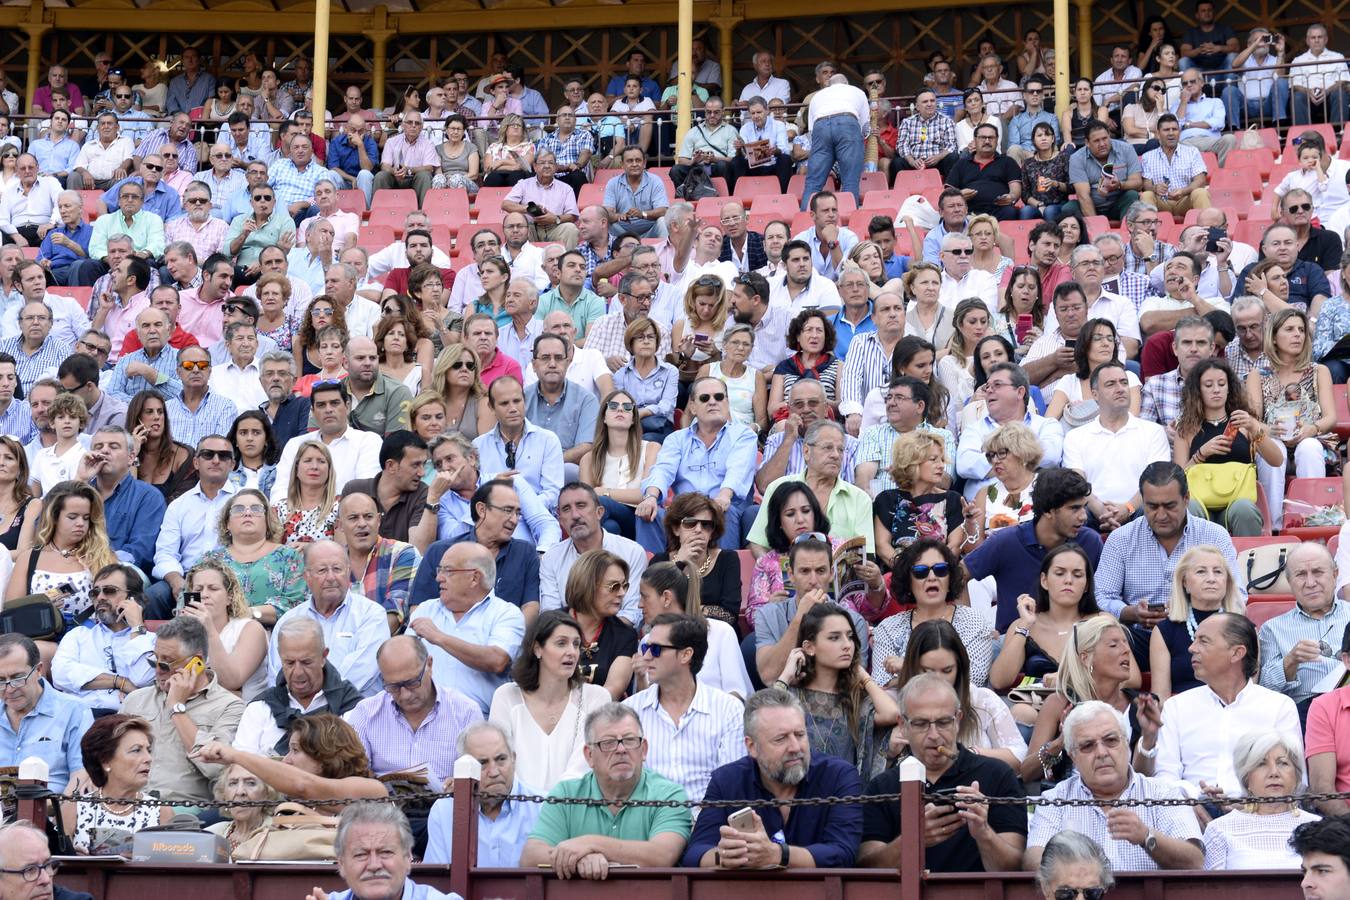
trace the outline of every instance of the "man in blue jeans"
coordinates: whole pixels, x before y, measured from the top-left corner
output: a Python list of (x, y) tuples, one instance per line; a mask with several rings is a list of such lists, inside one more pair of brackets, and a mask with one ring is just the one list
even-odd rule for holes
[(870, 124), (870, 107), (868, 99), (861, 89), (849, 85), (846, 76), (838, 74), (831, 77), (828, 85), (815, 93), (810, 102), (808, 118), (811, 147), (801, 209), (806, 210), (811, 196), (822, 189), (835, 164), (839, 166), (841, 190), (851, 192), (861, 204), (860, 185), (864, 156), (863, 139)]

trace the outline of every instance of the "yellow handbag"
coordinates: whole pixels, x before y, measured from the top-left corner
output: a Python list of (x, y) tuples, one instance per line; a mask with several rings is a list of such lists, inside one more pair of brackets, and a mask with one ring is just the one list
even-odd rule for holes
[(1256, 466), (1250, 463), (1227, 462), (1223, 463), (1198, 463), (1186, 471), (1190, 489), (1190, 495), (1209, 510), (1225, 509), (1238, 500), (1248, 500), (1255, 503), (1257, 499)]

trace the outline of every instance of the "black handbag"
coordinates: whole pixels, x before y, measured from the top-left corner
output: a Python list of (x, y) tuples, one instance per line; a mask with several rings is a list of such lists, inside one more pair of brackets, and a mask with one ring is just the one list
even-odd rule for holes
[[(62, 597), (74, 593), (74, 585), (68, 582), (49, 592), (29, 594), (6, 603), (0, 613), (0, 634), (19, 633), (35, 640), (57, 641), (65, 632), (65, 621), (63, 615), (56, 609), (54, 602)], [(27, 587), (31, 592), (33, 575), (41, 550), (37, 548), (32, 551), (29, 564)]]

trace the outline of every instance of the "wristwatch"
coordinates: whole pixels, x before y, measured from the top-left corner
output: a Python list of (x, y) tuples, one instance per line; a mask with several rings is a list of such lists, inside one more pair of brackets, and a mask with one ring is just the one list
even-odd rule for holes
[(187, 715), (187, 708), (185, 704), (180, 702), (173, 705), (170, 713), (171, 717), (175, 715)]
[(424, 503), (424, 509), (429, 512), (437, 513), (439, 509), (438, 505), (428, 502)]
[(780, 845), (781, 851), (780, 865), (784, 868), (788, 868), (790, 857), (790, 848), (786, 840)]
[(129, 632), (132, 637), (138, 637), (147, 634), (148, 632), (147, 628), (142, 624), (134, 627)]
[(1156, 851), (1158, 844), (1158, 838), (1151, 829), (1147, 834), (1143, 846), (1147, 853), (1152, 854)]

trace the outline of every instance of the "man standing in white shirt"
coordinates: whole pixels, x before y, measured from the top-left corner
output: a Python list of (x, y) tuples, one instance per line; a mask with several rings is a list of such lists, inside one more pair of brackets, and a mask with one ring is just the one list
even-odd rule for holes
[(831, 315), (843, 306), (835, 283), (812, 267), (813, 252), (806, 241), (795, 239), (784, 246), (783, 256), (786, 266), (784, 279), (773, 288), (770, 297), (769, 304), (788, 307), (790, 316), (794, 317), (804, 309), (817, 308), (825, 310)]
[(291, 483), (296, 458), (302, 445), (317, 438), (325, 444), (333, 458), (335, 490), (340, 493), (348, 481), (359, 478), (373, 478), (380, 473), (379, 453), (383, 442), (380, 435), (351, 428), (349, 424), (349, 395), (345, 383), (320, 381), (315, 384), (311, 393), (311, 410), (318, 427), (318, 433), (302, 433), (288, 441), (282, 451), (277, 467), (277, 477), (269, 498), (274, 504), (284, 499)]
[(1118, 45), (1112, 48), (1110, 59), (1110, 67), (1094, 79), (1094, 100), (1097, 105), (1104, 106), (1111, 111), (1119, 111), (1122, 107), (1122, 98), (1126, 92), (1138, 92), (1142, 75), (1140, 69), (1131, 63), (1131, 49), (1125, 45)]
[(1097, 418), (1068, 432), (1064, 440), (1064, 466), (1080, 471), (1094, 487), (1087, 506), (1103, 530), (1113, 530), (1123, 524), (1143, 503), (1138, 490), (1139, 477), (1148, 464), (1171, 459), (1171, 445), (1162, 425), (1140, 419), (1130, 413), (1131, 391), (1130, 375), (1122, 363), (1111, 361), (1098, 366), (1090, 375), (1090, 388), (1100, 410)]
[(1203, 686), (1171, 696), (1160, 709), (1155, 698), (1141, 698), (1138, 714), (1141, 736), (1134, 757), (1137, 772), (1179, 782), (1191, 797), (1236, 796), (1244, 790), (1235, 770), (1233, 749), (1242, 735), (1255, 729), (1275, 730), (1302, 753), (1302, 730), (1295, 703), (1286, 695), (1264, 688), (1254, 680), (1259, 670), (1258, 633), (1253, 623), (1242, 614), (1219, 612), (1199, 623), (1189, 650), (1194, 671)]
[(813, 94), (808, 109), (808, 129), (812, 138), (802, 208), (807, 210), (810, 199), (823, 188), (834, 166), (839, 166), (841, 190), (852, 193), (861, 204), (860, 184), (864, 153), (863, 140), (870, 129), (870, 102), (862, 90), (849, 84), (845, 75), (835, 74), (830, 77), (828, 85)]
[(1328, 35), (1326, 27), (1318, 23), (1309, 26), (1306, 35), (1307, 51), (1293, 59), (1290, 71), (1290, 79), (1292, 106), (1292, 120), (1295, 125), (1306, 125), (1316, 120), (1338, 123), (1344, 121), (1350, 101), (1345, 85), (1350, 81), (1350, 70), (1342, 53), (1327, 49)]

